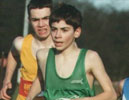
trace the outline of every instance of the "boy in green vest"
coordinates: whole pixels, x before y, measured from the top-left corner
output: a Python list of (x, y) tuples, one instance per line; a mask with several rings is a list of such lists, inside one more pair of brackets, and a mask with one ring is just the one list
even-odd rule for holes
[[(79, 37), (81, 33), (81, 29), (82, 17), (80, 12), (74, 7), (70, 5), (64, 4), (61, 5), (61, 6), (52, 13), (50, 17), (49, 24), (51, 28), (51, 33), (53, 41), (55, 45), (55, 48), (38, 50), (37, 55), (38, 64), (41, 70), (43, 78), (44, 84), (39, 85), (40, 83), (38, 79), (38, 77), (35, 81), (27, 98), (27, 100), (32, 100), (41, 90), (41, 86), (45, 85), (44, 96), (47, 100), (115, 100), (116, 98), (116, 94), (113, 88), (111, 81), (108, 76), (104, 68), (104, 66), (101, 59), (96, 51), (80, 48), (76, 45), (75, 39)], [(97, 79), (101, 86), (103, 90), (104, 91), (100, 94), (95, 96), (94, 83), (95, 78), (96, 79)]]

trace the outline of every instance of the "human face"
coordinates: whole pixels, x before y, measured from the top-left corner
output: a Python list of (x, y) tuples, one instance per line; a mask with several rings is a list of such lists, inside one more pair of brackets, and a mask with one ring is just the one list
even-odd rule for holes
[(31, 9), (30, 14), (30, 21), (35, 32), (37, 37), (40, 39), (47, 39), (47, 38), (50, 34), (49, 19), (49, 15), (50, 17), (51, 12), (50, 8), (44, 7), (46, 8), (40, 8), (42, 9), (37, 8), (35, 9)]
[(55, 45), (55, 48), (60, 51), (64, 51), (66, 48), (71, 47), (72, 44), (74, 44), (74, 41), (77, 35), (76, 36), (76, 32), (72, 26), (67, 24), (66, 23), (64, 20), (60, 20), (62, 21), (52, 23), (51, 32), (52, 38)]

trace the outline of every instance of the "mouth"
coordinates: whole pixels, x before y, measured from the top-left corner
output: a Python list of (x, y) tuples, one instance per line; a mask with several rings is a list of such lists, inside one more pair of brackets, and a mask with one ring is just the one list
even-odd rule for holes
[(38, 31), (39, 35), (43, 35), (47, 33), (47, 29), (45, 28), (43, 29), (38, 29)]
[(64, 42), (54, 41), (55, 46), (57, 47), (61, 47), (63, 43)]

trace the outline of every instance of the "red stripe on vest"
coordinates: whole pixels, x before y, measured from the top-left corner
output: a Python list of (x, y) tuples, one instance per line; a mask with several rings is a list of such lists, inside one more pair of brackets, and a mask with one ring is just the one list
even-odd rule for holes
[(20, 83), (19, 90), (19, 94), (23, 96), (27, 97), (29, 91), (32, 85), (32, 81), (28, 81), (23, 79), (24, 78), (21, 78)]

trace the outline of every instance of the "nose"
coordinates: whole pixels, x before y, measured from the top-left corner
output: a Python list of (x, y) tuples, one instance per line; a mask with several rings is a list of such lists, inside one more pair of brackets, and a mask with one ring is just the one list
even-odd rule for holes
[(59, 30), (58, 29), (55, 35), (55, 38), (60, 38), (61, 36), (61, 31)]
[(46, 24), (42, 21), (44, 20), (39, 20), (38, 22), (38, 26), (41, 27), (45, 25)]

